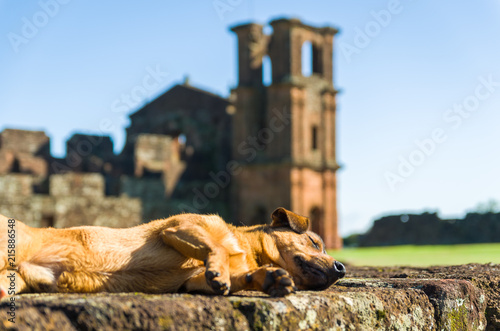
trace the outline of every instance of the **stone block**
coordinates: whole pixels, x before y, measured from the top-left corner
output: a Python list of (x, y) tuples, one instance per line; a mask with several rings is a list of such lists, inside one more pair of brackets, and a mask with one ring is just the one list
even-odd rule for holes
[(30, 197), (33, 193), (33, 177), (29, 175), (23, 174), (11, 174), (7, 175), (0, 176), (0, 198), (5, 199), (10, 199), (18, 197), (25, 198)]
[(49, 190), (51, 196), (58, 197), (78, 196), (96, 199), (104, 197), (105, 187), (104, 177), (100, 174), (94, 173), (68, 173), (66, 174), (51, 175), (50, 180), (50, 186)]

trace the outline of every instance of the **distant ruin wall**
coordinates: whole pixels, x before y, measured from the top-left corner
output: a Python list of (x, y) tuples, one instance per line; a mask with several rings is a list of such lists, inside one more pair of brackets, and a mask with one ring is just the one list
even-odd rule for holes
[(487, 213), (483, 214), (475, 213), (469, 213), (462, 219), (451, 219), (445, 220), (441, 219), (434, 213), (426, 213), (418, 215), (411, 214), (388, 216), (375, 221), (373, 227), (365, 234), (360, 236), (359, 241), (359, 246), (376, 246), (405, 245), (409, 244), (418, 245), (454, 244), (473, 243), (500, 242), (500, 213)]

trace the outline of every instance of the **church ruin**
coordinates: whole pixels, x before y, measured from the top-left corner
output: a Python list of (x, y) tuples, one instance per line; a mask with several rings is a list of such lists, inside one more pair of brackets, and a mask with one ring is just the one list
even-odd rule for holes
[[(131, 115), (124, 148), (119, 155), (114, 154), (112, 140), (106, 136), (75, 134), (67, 141), (66, 157), (57, 159), (50, 154), (50, 139), (44, 132), (7, 129), (0, 133), (0, 214), (24, 220), (28, 225), (61, 227), (80, 225), (128, 226), (182, 212), (217, 213), (228, 221), (239, 225), (269, 222), (271, 212), (277, 207), (282, 206), (309, 217), (312, 222), (312, 230), (320, 234), (329, 248), (340, 248), (342, 244), (339, 236), (336, 200), (336, 172), (338, 168), (335, 145), (336, 91), (333, 82), (333, 39), (338, 30), (330, 27), (313, 27), (295, 19), (278, 19), (270, 22), (272, 33), (266, 34), (262, 25), (251, 23), (231, 28), (238, 40), (238, 84), (227, 99), (184, 83), (175, 86)], [(310, 45), (311, 75), (304, 75), (302, 71), (304, 44)], [(264, 82), (265, 63), (270, 71), (270, 81)]]

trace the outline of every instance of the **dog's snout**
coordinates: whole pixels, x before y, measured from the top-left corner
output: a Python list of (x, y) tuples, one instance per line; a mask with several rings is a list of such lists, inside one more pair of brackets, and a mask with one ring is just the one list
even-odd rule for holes
[(335, 271), (338, 276), (338, 278), (343, 278), (345, 276), (346, 272), (345, 266), (340, 262), (339, 261), (335, 261), (334, 263), (334, 267)]

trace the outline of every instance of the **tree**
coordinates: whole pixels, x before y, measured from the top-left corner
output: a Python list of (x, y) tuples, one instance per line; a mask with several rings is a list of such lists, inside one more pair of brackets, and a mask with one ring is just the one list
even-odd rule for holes
[(480, 213), (478, 214), (495, 213), (499, 213), (500, 211), (500, 203), (493, 199), (491, 199), (486, 202), (479, 203), (475, 208), (470, 211), (471, 212)]

